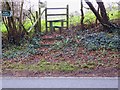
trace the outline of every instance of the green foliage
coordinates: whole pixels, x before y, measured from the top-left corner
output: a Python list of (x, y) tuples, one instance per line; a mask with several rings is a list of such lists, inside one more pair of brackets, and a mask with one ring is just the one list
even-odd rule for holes
[[(93, 11), (87, 11), (89, 12), (85, 13), (84, 23), (86, 24), (90, 24), (94, 22), (95, 22), (96, 17), (95, 16), (92, 12)], [(109, 10), (108, 15), (110, 19), (111, 20), (115, 19), (119, 19), (120, 17), (120, 12), (117, 10), (112, 10), (114, 11), (110, 11)], [(80, 21), (81, 17), (79, 16), (70, 16), (69, 20), (69, 24), (72, 25), (76, 25), (80, 23)], [(27, 19), (24, 23), (25, 30), (26, 28), (28, 30), (32, 25), (31, 21)], [(42, 32), (45, 32), (45, 20), (40, 21), (42, 22), (42, 30), (41, 28)], [(5, 25), (3, 24), (1, 25), (0, 23), (0, 27), (2, 27), (2, 32), (6, 32), (7, 31)], [(54, 23), (54, 25), (56, 25), (60, 26), (60, 23)], [(112, 14), (113, 14), (113, 15), (112, 16)], [(33, 29), (33, 31), (34, 31), (34, 30)]]
[(22, 46), (10, 45), (9, 46), (11, 47), (6, 50), (7, 49), (3, 49), (3, 54), (2, 52), (3, 58), (9, 58), (7, 59), (12, 58), (13, 58), (18, 56), (24, 52), (24, 48)]
[(120, 11), (116, 10), (112, 10), (114, 11), (110, 11), (108, 14), (108, 15), (110, 19), (111, 20), (115, 19), (119, 19), (120, 17)]
[(81, 68), (93, 69), (96, 65), (96, 63), (92, 61), (90, 61), (81, 65)]
[(55, 44), (50, 48), (53, 49), (60, 50), (64, 45), (65, 44), (61, 41), (59, 41), (55, 42)]
[(84, 18), (85, 16), (84, 21), (84, 23), (87, 24), (91, 24), (95, 22), (96, 18), (94, 14), (93, 15), (92, 11), (88, 11), (85, 15)]
[(0, 28), (2, 32), (7, 32), (7, 30), (4, 24), (0, 23)]
[(74, 25), (79, 24), (80, 20), (80, 16), (71, 16), (69, 22), (70, 26), (71, 24)]
[(120, 41), (119, 36), (115, 34), (116, 35), (112, 34), (111, 35), (109, 34), (104, 32), (100, 32), (100, 33), (97, 34), (97, 33), (85, 35), (87, 36), (83, 38), (82, 41), (86, 49), (87, 48), (89, 50), (96, 50), (100, 48), (111, 49), (116, 49), (114, 50), (120, 49), (119, 47), (119, 43)]
[(7, 69), (18, 70), (22, 70), (37, 71), (42, 71), (40, 72), (44, 71), (42, 72), (49, 71), (60, 71), (67, 72), (76, 70), (78, 67), (77, 67), (73, 64), (68, 63), (64, 61), (65, 62), (61, 61), (63, 62), (58, 62), (54, 63), (56, 62), (53, 63), (49, 62), (44, 59), (41, 59), (38, 63), (27, 65), (20, 63), (12, 63), (8, 61), (4, 61), (3, 65), (3, 69)]
[(77, 67), (75, 65), (67, 63), (68, 62), (61, 62), (58, 67), (59, 67), (60, 71), (72, 71), (76, 70)]
[(24, 26), (27, 31), (32, 25), (31, 21), (30, 20), (26, 20), (24, 23)]
[(41, 32), (45, 32), (45, 20), (42, 20), (41, 23), (42, 27), (41, 25)]
[(40, 42), (39, 44), (40, 40), (40, 37), (33, 37), (31, 41), (30, 42), (30, 48), (39, 48), (40, 46)]
[(2, 69), (6, 69), (19, 70), (26, 70), (27, 68), (27, 66), (26, 65), (19, 62), (17, 63), (8, 61), (4, 61), (2, 65)]
[(53, 46), (51, 47), (52, 51), (54, 49), (55, 50), (59, 50), (63, 48), (65, 49), (67, 47), (73, 47), (74, 48), (78, 46), (78, 45), (75, 40), (71, 37), (66, 37), (68, 38), (65, 38), (61, 41), (59, 41), (55, 42)]
[(17, 57), (21, 56), (24, 57), (29, 55), (38, 53), (38, 51), (36, 49), (40, 47), (40, 42), (39, 44), (40, 38), (41, 37), (37, 38), (39, 37), (33, 37), (30, 42), (28, 41), (24, 42), (26, 43), (22, 42), (21, 46), (19, 46), (8, 44), (9, 45), (5, 48), (3, 48), (3, 54), (2, 52), (3, 58), (8, 58), (8, 59)]
[(38, 62), (38, 63), (26, 65), (26, 64), (19, 62), (15, 62), (13, 63), (8, 61), (4, 61), (2, 65), (3, 65), (2, 69), (6, 69), (19, 70), (17, 71), (22, 70), (37, 71), (43, 72), (54, 71), (69, 72), (79, 70), (83, 68), (92, 69), (96, 66), (95, 65), (94, 63), (86, 63), (81, 65), (81, 67), (70, 63), (64, 61), (60, 62), (56, 62), (52, 63), (47, 61), (44, 59), (43, 59)]

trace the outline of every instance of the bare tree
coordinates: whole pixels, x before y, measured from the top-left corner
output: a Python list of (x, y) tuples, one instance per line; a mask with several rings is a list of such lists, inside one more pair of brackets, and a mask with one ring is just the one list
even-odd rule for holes
[(14, 2), (12, 1), (13, 2), (8, 2), (7, 0), (3, 2), (2, 1), (3, 7), (5, 10), (10, 10), (11, 11), (12, 10), (13, 11), (13, 15), (10, 17), (2, 17), (4, 23), (7, 29), (8, 33), (8, 39), (9, 43), (19, 45), (20, 43), (20, 39), (21, 41), (23, 37), (24, 39), (25, 34), (27, 33), (25, 29), (23, 23), (22, 25), (22, 21), (23, 13), (22, 15), (23, 9), (23, 4), (24, 4), (23, 0), (22, 1), (21, 3), (20, 1), (20, 10), (16, 12), (20, 13), (18, 14), (20, 15), (16, 16), (15, 8), (17, 7), (14, 6)]

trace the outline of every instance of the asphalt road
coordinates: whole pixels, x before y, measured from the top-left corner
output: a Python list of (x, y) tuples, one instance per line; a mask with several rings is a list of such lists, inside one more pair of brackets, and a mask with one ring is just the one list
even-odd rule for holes
[(58, 77), (60, 78), (54, 77), (46, 77), (36, 78), (38, 77), (32, 78), (24, 78), (20, 77), (22, 78), (2, 78), (2, 88), (118, 88), (118, 78), (116, 77), (103, 77), (105, 78), (101, 77), (93, 77), (95, 78), (91, 77)]

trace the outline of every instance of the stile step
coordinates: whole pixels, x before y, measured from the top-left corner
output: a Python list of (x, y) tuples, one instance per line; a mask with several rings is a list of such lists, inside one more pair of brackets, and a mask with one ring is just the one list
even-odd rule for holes
[(42, 40), (62, 40), (62, 38), (42, 38)]
[(41, 47), (49, 47), (55, 45), (53, 44), (41, 44)]

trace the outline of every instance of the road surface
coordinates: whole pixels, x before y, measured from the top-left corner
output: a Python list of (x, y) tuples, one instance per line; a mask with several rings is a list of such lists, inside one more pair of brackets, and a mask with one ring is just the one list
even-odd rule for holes
[(2, 88), (118, 88), (118, 77), (98, 77), (100, 78), (96, 77), (58, 77), (60, 78), (54, 77), (46, 77), (36, 78), (38, 77), (32, 78), (14, 78), (16, 77), (12, 78), (11, 78), (6, 77), (2, 78)]

